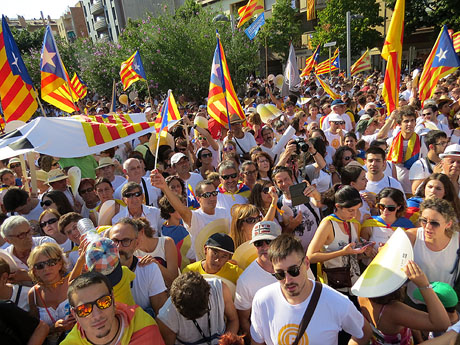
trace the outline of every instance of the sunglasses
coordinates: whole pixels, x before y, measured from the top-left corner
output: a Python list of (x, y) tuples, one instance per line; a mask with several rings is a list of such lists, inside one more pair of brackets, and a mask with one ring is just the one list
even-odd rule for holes
[(75, 313), (78, 317), (83, 318), (88, 316), (92, 313), (93, 309), (93, 306), (96, 305), (100, 310), (104, 310), (112, 306), (113, 302), (113, 299), (111, 295), (107, 295), (101, 297), (94, 301), (83, 304), (76, 307), (72, 307)]
[(238, 175), (237, 173), (233, 173), (233, 174), (226, 175), (222, 175), (221, 177), (222, 179), (227, 180), (231, 178), (233, 179), (237, 177)]
[(201, 194), (201, 197), (204, 198), (208, 198), (212, 196), (215, 197), (217, 196), (219, 192), (218, 191), (214, 191), (212, 192), (206, 192)]
[(271, 188), (267, 187), (264, 187), (262, 190), (263, 193), (268, 194), (269, 193), (269, 189)]
[(386, 205), (378, 203), (377, 206), (380, 211), (384, 211), (382, 210), (386, 209), (390, 212), (393, 212), (397, 210), (398, 206), (394, 205)]
[(203, 158), (211, 158), (212, 157), (212, 153), (205, 153), (200, 156)]
[(187, 148), (182, 148), (178, 147), (177, 150), (180, 152), (186, 152)]
[(255, 216), (257, 217), (248, 217), (243, 219), (243, 223), (244, 222), (248, 224), (254, 224), (258, 222), (261, 218), (260, 216)]
[(12, 169), (14, 169), (21, 166), (21, 164), (19, 163), (15, 164), (11, 164), (10, 167)]
[(339, 121), (341, 122), (338, 121), (333, 123), (335, 123), (335, 124), (339, 125), (343, 125), (346, 123), (343, 121)]
[(198, 139), (199, 140), (206, 140), (206, 137), (199, 136)]
[(225, 147), (224, 146), (223, 151), (227, 152), (225, 151), (231, 151), (235, 149), (234, 147), (230, 145), (230, 146)]
[(138, 192), (130, 193), (125, 193), (124, 197), (128, 198), (137, 197), (141, 196), (143, 193), (139, 191)]
[(286, 274), (287, 272), (290, 276), (295, 277), (299, 276), (300, 272), (300, 269), (304, 261), (302, 259), (302, 262), (297, 266), (293, 266), (289, 268), (285, 271), (277, 271), (271, 275), (274, 277), (278, 280), (282, 280), (286, 278)]
[(255, 247), (260, 247), (264, 245), (264, 244), (269, 245), (273, 241), (269, 240), (258, 240), (253, 243)]
[(41, 207), (45, 206), (48, 207), (52, 205), (53, 203), (54, 202), (50, 200), (46, 200), (41, 202), (40, 203)]
[(85, 195), (83, 194), (89, 193), (94, 191), (94, 188), (92, 187), (88, 187), (90, 188), (80, 190), (79, 193), (81, 195)]
[(342, 158), (346, 161), (350, 161), (349, 160), (353, 159), (353, 156), (346, 156)]
[(436, 228), (440, 227), (440, 223), (436, 221), (428, 221), (427, 219), (423, 218), (419, 218), (420, 223), (424, 228), (428, 223), (431, 227)]
[(54, 218), (50, 219), (48, 221), (44, 221), (39, 224), (41, 228), (43, 228), (47, 226), (48, 225), (55, 224), (58, 220), (58, 218)]
[(28, 230), (28, 231), (20, 233), (21, 234), (15, 235), (7, 235), (10, 237), (15, 237), (22, 240), (23, 239), (24, 239), (31, 234), (31, 229)]
[(121, 240), (115, 239), (111, 239), (117, 246), (121, 244), (122, 247), (129, 247), (134, 239), (126, 238), (125, 238)]
[(37, 270), (43, 270), (46, 266), (51, 267), (55, 266), (59, 263), (60, 259), (53, 258), (46, 261), (36, 263), (33, 267)]

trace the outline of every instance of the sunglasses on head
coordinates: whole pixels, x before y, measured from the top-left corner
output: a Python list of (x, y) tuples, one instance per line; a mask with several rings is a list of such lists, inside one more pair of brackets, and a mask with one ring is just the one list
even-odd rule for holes
[(304, 261), (302, 259), (302, 262), (297, 266), (293, 266), (288, 268), (288, 270), (284, 271), (277, 271), (271, 275), (274, 277), (278, 280), (282, 280), (286, 278), (286, 274), (287, 272), (290, 276), (295, 277), (299, 276), (300, 272), (300, 269)]
[(49, 221), (44, 221), (39, 224), (41, 228), (43, 228), (47, 226), (48, 225), (50, 225), (56, 223), (58, 220), (58, 218), (53, 218), (51, 219), (47, 220)]
[(204, 198), (208, 198), (212, 196), (215, 197), (218, 195), (218, 191), (214, 191), (210, 192), (205, 192), (201, 194), (201, 197)]
[(258, 240), (253, 243), (255, 247), (260, 247), (264, 245), (264, 244), (269, 245), (273, 241), (269, 240)]
[(231, 178), (233, 179), (237, 177), (238, 175), (237, 173), (233, 173), (233, 174), (226, 175), (222, 175), (221, 177), (222, 179), (227, 180)]
[(48, 207), (52, 205), (53, 203), (53, 201), (49, 200), (44, 200), (46, 201), (41, 201), (40, 203), (41, 207), (45, 206)]
[(130, 193), (125, 193), (124, 197), (128, 198), (137, 197), (141, 196), (143, 193), (139, 191), (138, 192)]
[(423, 218), (419, 218), (420, 223), (424, 228), (428, 223), (431, 227), (436, 228), (440, 227), (440, 223), (436, 221), (428, 221), (427, 219)]
[(205, 153), (200, 156), (203, 158), (211, 158), (212, 157), (212, 153)]
[(52, 267), (58, 264), (60, 260), (60, 259), (53, 258), (46, 261), (36, 263), (33, 267), (37, 270), (43, 270), (46, 266), (51, 267)]
[(101, 310), (103, 310), (109, 308), (113, 303), (113, 299), (111, 295), (105, 295), (92, 302), (85, 303), (80, 305), (76, 307), (72, 307), (75, 313), (78, 317), (83, 318), (88, 316), (92, 313), (93, 309), (94, 304), (95, 305)]
[(384, 211), (382, 210), (386, 209), (390, 212), (393, 212), (397, 210), (398, 206), (394, 205), (386, 205), (378, 203), (377, 206), (380, 209), (378, 210)]
[(244, 222), (249, 224), (253, 224), (257, 223), (260, 219), (260, 216), (255, 216), (257, 217), (248, 217), (243, 219)]

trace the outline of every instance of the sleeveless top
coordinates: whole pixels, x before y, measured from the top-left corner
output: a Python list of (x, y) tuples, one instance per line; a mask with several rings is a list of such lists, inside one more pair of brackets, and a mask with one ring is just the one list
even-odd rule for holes
[(372, 331), (371, 345), (413, 345), (413, 340), (411, 330), (410, 328), (404, 328), (400, 331), (394, 335), (390, 335), (384, 334), (377, 328), (384, 310), (385, 308), (385, 304), (381, 310), (377, 321), (375, 327), (371, 320), (368, 320), (370, 324)]
[[(323, 265), (327, 268), (333, 268), (350, 266), (351, 280), (353, 284), (356, 282), (359, 277), (360, 273), (359, 265), (358, 264), (357, 255), (343, 255), (323, 262)], [(330, 244), (324, 245), (324, 252), (334, 252), (340, 250), (350, 243), (349, 236), (343, 232), (339, 226), (338, 222), (330, 220), (332, 224), (333, 228), (334, 236), (334, 240)], [(351, 242), (358, 242), (357, 230), (353, 222), (347, 222), (350, 226), (351, 236)]]
[[(425, 274), (430, 282), (437, 281), (448, 283), (449, 285), (453, 286), (455, 277), (453, 273), (449, 273), (453, 270), (456, 261), (457, 251), (459, 248), (459, 235), (456, 231), (445, 248), (439, 251), (431, 251), (426, 245), (424, 235), (424, 231), (422, 227), (418, 228), (414, 248), (414, 260)], [(414, 303), (419, 304), (424, 304), (424, 303), (413, 298), (413, 293), (416, 288), (416, 284), (409, 282), (407, 290), (408, 295)]]
[(165, 247), (166, 237), (158, 237), (158, 242), (156, 247), (152, 252), (148, 253), (141, 250), (136, 250), (136, 256), (140, 256), (141, 257), (147, 255), (149, 255), (153, 257), (159, 261), (162, 265), (166, 267), (166, 258)]

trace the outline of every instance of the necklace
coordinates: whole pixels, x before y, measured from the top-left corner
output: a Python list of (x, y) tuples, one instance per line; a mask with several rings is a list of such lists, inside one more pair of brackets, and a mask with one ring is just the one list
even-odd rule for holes
[(50, 288), (55, 288), (60, 285), (61, 285), (68, 279), (68, 275), (66, 275), (56, 282), (48, 284), (44, 283), (40, 283), (43, 287)]

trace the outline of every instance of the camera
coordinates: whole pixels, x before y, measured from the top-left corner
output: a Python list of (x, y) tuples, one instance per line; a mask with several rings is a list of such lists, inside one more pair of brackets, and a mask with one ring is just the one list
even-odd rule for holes
[(303, 138), (296, 138), (294, 141), (294, 142), (296, 145), (296, 153), (299, 154), (302, 152), (308, 152), (309, 146), (305, 141)]

